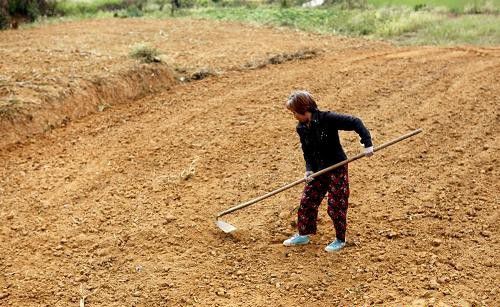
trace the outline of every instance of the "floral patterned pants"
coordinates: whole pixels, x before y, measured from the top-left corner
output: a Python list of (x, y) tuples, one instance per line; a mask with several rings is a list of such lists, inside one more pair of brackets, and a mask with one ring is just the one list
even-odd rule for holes
[(348, 174), (348, 168), (347, 164), (341, 167), (317, 177), (305, 186), (298, 211), (298, 230), (300, 235), (304, 235), (315, 234), (317, 229), (317, 224), (318, 208), (326, 193), (328, 192), (328, 207), (327, 211), (333, 222), (336, 233), (336, 238), (344, 242), (347, 223), (347, 215), (349, 191)]

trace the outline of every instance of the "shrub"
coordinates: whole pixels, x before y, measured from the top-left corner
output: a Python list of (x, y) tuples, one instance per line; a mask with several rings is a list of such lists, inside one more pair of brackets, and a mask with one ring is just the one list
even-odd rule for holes
[(126, 13), (127, 17), (142, 17), (144, 14), (140, 8), (135, 5), (131, 5), (126, 9)]
[(10, 18), (9, 17), (5, 12), (1, 11), (0, 12), (0, 30), (5, 29), (9, 26), (10, 22)]
[(416, 4), (414, 7), (414, 11), (420, 11), (426, 8), (428, 6), (425, 4)]
[(8, 27), (10, 23), (10, 16), (9, 16), (7, 8), (8, 8), (8, 1), (6, 0), (0, 0), (0, 29), (4, 29)]
[(8, 12), (10, 16), (18, 16), (27, 17), (30, 21), (34, 21), (42, 13), (39, 7), (45, 7), (45, 0), (8, 0)]
[(39, 16), (44, 15), (50, 16), (54, 15), (55, 9), (55, 0), (0, 0), (0, 29), (5, 29), (9, 26), (14, 16), (16, 20), (22, 20), (35, 21)]

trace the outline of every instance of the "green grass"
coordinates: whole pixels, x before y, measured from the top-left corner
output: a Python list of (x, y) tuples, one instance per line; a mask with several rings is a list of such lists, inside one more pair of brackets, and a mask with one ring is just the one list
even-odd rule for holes
[(372, 39), (383, 39), (390, 40), (398, 44), (441, 45), (471, 44), (476, 45), (500, 45), (500, 17), (496, 15), (462, 15), (451, 17), (447, 14), (425, 11), (416, 11), (408, 7), (382, 7), (377, 9), (355, 10), (343, 10), (337, 7), (320, 8), (316, 9), (282, 8), (260, 6), (254, 9), (242, 8), (200, 8), (183, 11), (183, 16), (221, 20), (246, 22), (279, 26), (285, 26), (313, 32), (339, 34), (349, 36), (360, 36)]
[(444, 45), (460, 45), (464, 44), (477, 45), (500, 45), (500, 25), (498, 16), (480, 15), (467, 15), (459, 18), (447, 19), (441, 21), (432, 27), (426, 27), (419, 30), (413, 37), (406, 40), (405, 44), (423, 45), (421, 44)]
[(443, 7), (447, 9), (451, 12), (462, 13), (469, 8), (475, 7), (480, 9), (483, 8), (496, 7), (497, 11), (500, 7), (500, 0), (367, 0), (367, 3), (376, 7), (393, 6), (408, 6), (414, 8), (424, 8), (425, 5), (429, 8), (436, 7)]
[(126, 7), (126, 6), (122, 0), (102, 0), (80, 1), (65, 0), (61, 1), (58, 1), (56, 5), (56, 12), (63, 15), (77, 16), (80, 15), (92, 15), (97, 13), (100, 11), (104, 11), (116, 9), (122, 9)]

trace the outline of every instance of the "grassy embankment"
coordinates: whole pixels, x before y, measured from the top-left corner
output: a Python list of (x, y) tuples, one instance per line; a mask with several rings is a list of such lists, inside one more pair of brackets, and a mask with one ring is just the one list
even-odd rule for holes
[[(170, 1), (160, 0), (150, 0), (142, 2), (140, 6), (134, 5), (125, 8), (120, 7), (119, 0), (99, 0), (81, 1), (67, 0), (58, 4), (59, 11), (65, 15), (64, 19), (82, 18), (132, 17), (151, 18), (203, 18), (219, 20), (236, 21), (290, 27), (308, 31), (389, 40), (398, 44), (419, 45), (454, 45), (461, 44), (484, 45), (500, 45), (500, 0), (433, 0), (429, 1), (409, 0), (376, 0), (356, 1), (362, 5), (347, 10), (346, 5), (328, 5), (323, 7), (308, 9), (297, 6), (290, 6), (290, 2), (282, 2), (272, 5), (266, 5), (253, 2), (239, 2), (236, 6), (234, 1), (214, 2), (202, 0), (187, 2), (190, 7), (177, 10), (173, 17), (170, 14)], [(113, 7), (117, 8), (109, 11)]]

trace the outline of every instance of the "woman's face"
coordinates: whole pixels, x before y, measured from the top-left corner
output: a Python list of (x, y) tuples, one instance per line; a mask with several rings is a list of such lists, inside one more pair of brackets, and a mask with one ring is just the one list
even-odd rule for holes
[(309, 122), (311, 114), (310, 112), (306, 112), (305, 114), (300, 114), (294, 111), (291, 111), (296, 119), (300, 122), (302, 123), (306, 123)]

